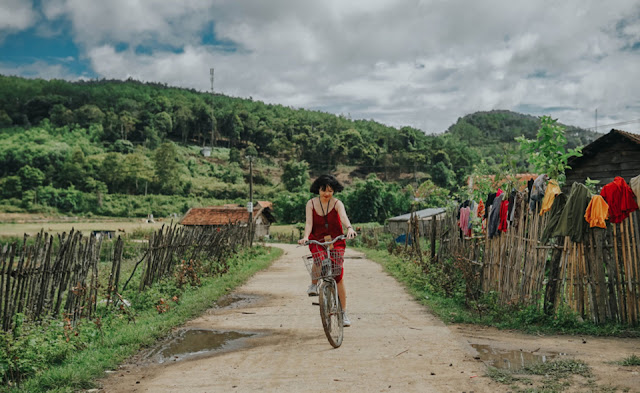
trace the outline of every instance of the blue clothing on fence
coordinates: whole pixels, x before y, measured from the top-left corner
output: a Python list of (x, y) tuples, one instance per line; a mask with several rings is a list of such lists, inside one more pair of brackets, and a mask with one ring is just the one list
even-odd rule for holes
[(399, 243), (404, 244), (405, 242), (409, 245), (412, 245), (411, 234), (402, 234), (395, 239), (396, 243)]

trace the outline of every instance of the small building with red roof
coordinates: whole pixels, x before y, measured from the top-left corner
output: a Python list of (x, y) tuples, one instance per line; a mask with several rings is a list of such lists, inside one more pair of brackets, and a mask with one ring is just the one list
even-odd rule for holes
[[(226, 225), (247, 225), (249, 221), (249, 212), (247, 206), (236, 204), (224, 204), (226, 205), (195, 208), (189, 209), (180, 222), (181, 225), (190, 226), (205, 226), (218, 227)], [(267, 201), (259, 201), (253, 205), (253, 222), (255, 230), (255, 237), (260, 238), (268, 237), (270, 225), (276, 221), (272, 213), (272, 203)]]

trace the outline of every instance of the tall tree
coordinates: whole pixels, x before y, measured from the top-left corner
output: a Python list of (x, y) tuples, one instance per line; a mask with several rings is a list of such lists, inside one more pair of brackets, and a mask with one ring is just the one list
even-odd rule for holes
[(178, 152), (176, 146), (170, 142), (165, 142), (155, 151), (154, 158), (156, 180), (157, 186), (161, 192), (168, 194), (173, 194), (178, 193), (181, 189), (180, 169), (178, 161)]

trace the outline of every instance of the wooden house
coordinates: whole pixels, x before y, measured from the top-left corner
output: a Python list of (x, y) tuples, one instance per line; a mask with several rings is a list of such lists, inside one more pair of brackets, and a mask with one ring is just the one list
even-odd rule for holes
[(565, 171), (566, 177), (565, 187), (570, 187), (574, 182), (585, 183), (587, 177), (593, 180), (600, 180), (599, 187), (603, 186), (613, 181), (616, 176), (624, 178), (627, 183), (634, 177), (640, 175), (640, 135), (614, 129), (582, 148), (582, 157), (572, 157), (567, 164), (572, 168)]
[[(430, 225), (432, 219), (438, 220), (444, 218), (446, 210), (445, 208), (430, 208), (421, 210), (415, 212), (420, 222), (420, 230), (421, 236), (427, 232), (427, 225)], [(386, 227), (387, 231), (395, 236), (406, 233), (408, 229), (408, 223), (411, 217), (411, 213), (407, 213), (399, 216), (388, 219)]]
[[(217, 227), (232, 224), (248, 225), (249, 219), (249, 213), (247, 207), (243, 205), (233, 204), (226, 204), (221, 206), (215, 206), (189, 209), (180, 222), (180, 224), (187, 226), (206, 226)], [(258, 201), (253, 208), (253, 220), (255, 231), (255, 238), (261, 238), (268, 237), (270, 226), (275, 220), (272, 213), (272, 203), (265, 201)]]

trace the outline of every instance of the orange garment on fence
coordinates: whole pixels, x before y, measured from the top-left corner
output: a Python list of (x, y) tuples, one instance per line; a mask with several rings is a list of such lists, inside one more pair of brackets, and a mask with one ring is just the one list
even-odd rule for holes
[(485, 206), (483, 201), (481, 199), (478, 203), (477, 213), (477, 217), (484, 217), (485, 211)]
[(593, 195), (584, 215), (586, 221), (589, 222), (591, 228), (595, 227), (606, 228), (605, 220), (609, 219), (609, 206), (601, 195)]
[(561, 190), (556, 180), (555, 179), (549, 181), (546, 189), (542, 203), (541, 208), (539, 215), (541, 216), (545, 213), (551, 209), (554, 200), (557, 195), (561, 193)]

